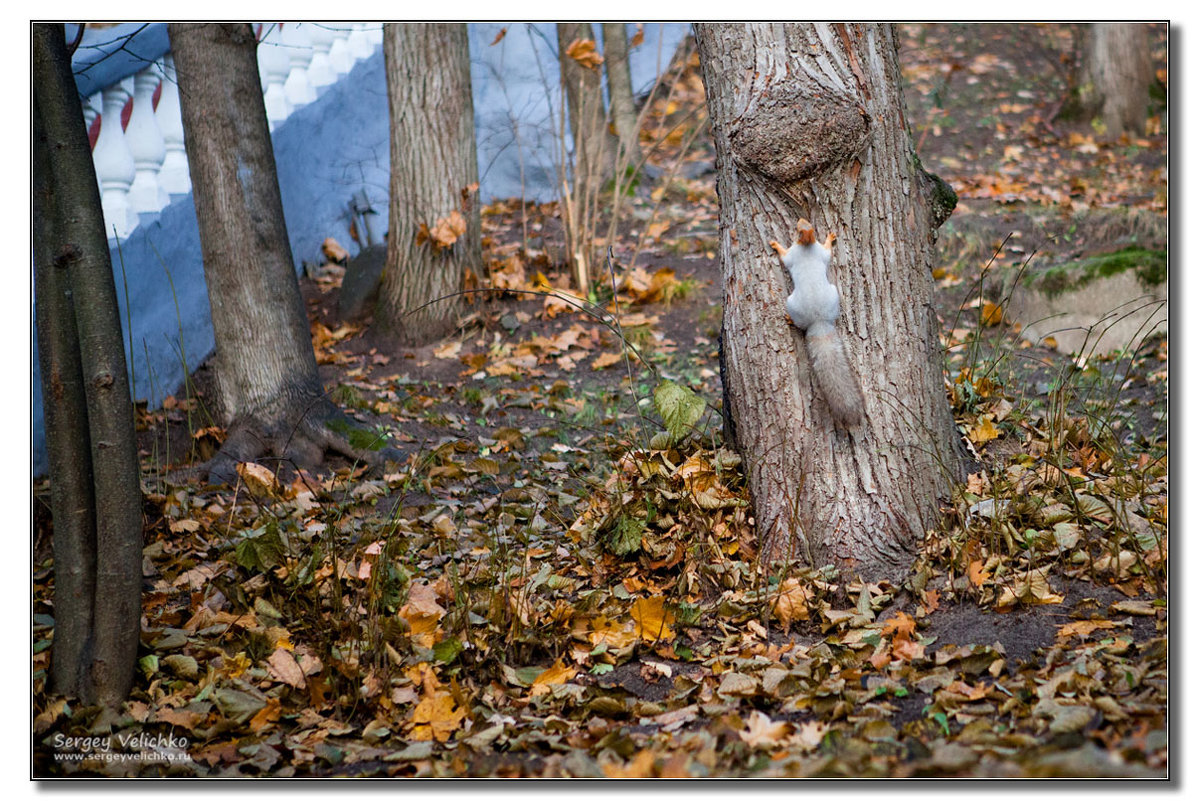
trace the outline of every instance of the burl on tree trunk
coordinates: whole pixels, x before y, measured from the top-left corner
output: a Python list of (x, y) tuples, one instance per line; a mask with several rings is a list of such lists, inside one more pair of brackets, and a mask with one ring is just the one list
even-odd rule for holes
[[(696, 26), (717, 156), (724, 299), (722, 366), (730, 435), (745, 458), (764, 558), (797, 558), (816, 566), (832, 564), (868, 578), (899, 578), (906, 571), (924, 534), (938, 519), (940, 503), (961, 471), (958, 440), (946, 398), (931, 275), (935, 229), (948, 217), (956, 200), (952, 189), (919, 167), (904, 114), (893, 29), (877, 25), (705, 25)], [(793, 283), (779, 254), (796, 239), (796, 223), (808, 219), (820, 236), (836, 234), (827, 276), (839, 295), (839, 313), (828, 329), (839, 339), (862, 391), (860, 420), (843, 409), (838, 414), (822, 394), (811, 365), (813, 330), (807, 343), (786, 310)]]

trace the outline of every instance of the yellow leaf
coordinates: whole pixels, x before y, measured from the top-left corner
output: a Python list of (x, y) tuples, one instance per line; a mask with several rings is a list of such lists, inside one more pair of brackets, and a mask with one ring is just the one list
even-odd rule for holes
[(450, 692), (439, 689), (428, 695), (417, 704), (413, 711), (413, 729), (410, 735), (413, 740), (434, 740), (445, 743), (460, 726), (466, 715), (466, 710), (457, 704)]
[(438, 623), (447, 611), (437, 603), (435, 589), (427, 583), (414, 583), (410, 585), (408, 602), (399, 611), (397, 615), (408, 622), (414, 641), (425, 647), (431, 647), (437, 641)]
[(278, 698), (272, 697), (267, 697), (266, 704), (249, 720), (249, 727), (252, 732), (256, 734), (261, 732), (278, 720), (281, 714), (281, 704)]
[(799, 578), (793, 577), (785, 580), (780, 587), (780, 591), (773, 608), (773, 614), (784, 627), (788, 627), (793, 621), (809, 620), (809, 610), (808, 603), (811, 597), (810, 592)]
[(238, 462), (235, 469), (249, 490), (256, 495), (276, 496), (280, 490), (280, 485), (274, 472), (262, 465), (252, 462)]
[(604, 763), (603, 768), (606, 778), (653, 778), (654, 754), (651, 749), (647, 748), (637, 753), (623, 766), (613, 763)]
[(1076, 636), (1084, 639), (1096, 630), (1105, 630), (1115, 628), (1115, 622), (1108, 620), (1100, 619), (1098, 620), (1081, 620), (1060, 626), (1056, 636), (1059, 641), (1066, 640)]
[(1000, 433), (991, 420), (989, 415), (984, 415), (980, 420), (977, 425), (968, 432), (968, 437), (976, 446), (997, 438)]
[(916, 629), (916, 621), (910, 616), (901, 610), (899, 610), (894, 618), (889, 619), (884, 623), (882, 631), (883, 635), (889, 635), (893, 634), (896, 641), (905, 640), (910, 640)]
[(634, 601), (632, 608), (632, 616), (636, 624), (636, 634), (640, 639), (652, 641), (673, 639), (674, 633), (670, 626), (675, 620), (673, 612), (666, 608), (665, 601), (661, 595), (648, 598), (639, 598)]
[(577, 669), (570, 666), (564, 666), (560, 658), (549, 668), (537, 676), (534, 680), (530, 690), (530, 696), (536, 696), (549, 693), (552, 685), (564, 684), (576, 675)]
[(1064, 598), (1053, 591), (1044, 572), (1039, 570), (1031, 570), (1021, 577), (1017, 577), (1004, 588), (996, 602), (998, 608), (1012, 607), (1018, 602), (1028, 605), (1059, 604), (1063, 602)]
[(989, 579), (990, 575), (987, 571), (983, 570), (983, 562), (980, 560), (973, 560), (968, 567), (968, 577), (971, 584), (976, 587), (981, 587), (983, 583)]
[(436, 249), (449, 249), (466, 231), (466, 220), (459, 210), (453, 210), (445, 217), (438, 220), (431, 229), (422, 223), (416, 237), (416, 241), (418, 245), (427, 240), (432, 241)]
[(768, 745), (778, 743), (792, 732), (792, 725), (786, 721), (775, 721), (763, 712), (756, 710), (750, 714), (746, 729), (738, 732), (739, 737), (750, 746)]
[(982, 307), (982, 315), (981, 320), (983, 325), (988, 326), (995, 326), (1001, 324), (1003, 320), (1003, 311), (1001, 306), (990, 301), (984, 301)]
[(603, 645), (615, 650), (627, 648), (636, 642), (638, 636), (634, 627), (617, 623), (601, 616), (592, 621), (592, 628), (583, 634), (593, 647)]
[(595, 70), (603, 63), (603, 56), (596, 51), (596, 44), (594, 40), (588, 39), (576, 39), (569, 44), (566, 49), (567, 55), (585, 68)]
[(654, 240), (658, 239), (666, 230), (668, 230), (671, 224), (669, 221), (658, 221), (648, 225), (646, 229), (646, 236), (651, 239)]
[(606, 352), (597, 357), (592, 363), (593, 370), (600, 370), (612, 365), (620, 363), (623, 359), (622, 354), (611, 352)]

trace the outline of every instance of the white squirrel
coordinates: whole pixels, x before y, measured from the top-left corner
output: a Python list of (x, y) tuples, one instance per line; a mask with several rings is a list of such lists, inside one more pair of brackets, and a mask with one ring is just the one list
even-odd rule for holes
[(813, 225), (805, 219), (800, 219), (797, 225), (796, 242), (786, 251), (776, 240), (769, 243), (791, 275), (793, 290), (786, 300), (786, 310), (791, 320), (804, 334), (811, 365), (821, 392), (835, 419), (846, 427), (858, 424), (863, 414), (864, 401), (858, 382), (851, 368), (835, 326), (839, 311), (838, 289), (828, 280), (827, 270), (831, 257), (831, 247), (837, 236), (830, 232), (823, 244), (816, 242)]

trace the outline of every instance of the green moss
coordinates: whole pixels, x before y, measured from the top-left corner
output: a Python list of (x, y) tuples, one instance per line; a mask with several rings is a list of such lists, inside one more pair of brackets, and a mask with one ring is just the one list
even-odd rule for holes
[(340, 384), (329, 393), (331, 400), (338, 405), (349, 408), (362, 408), (366, 406), (366, 403), (360, 392), (354, 387), (344, 384)]
[(1043, 272), (1024, 277), (1024, 285), (1037, 289), (1052, 297), (1067, 291), (1079, 289), (1098, 279), (1110, 277), (1133, 269), (1141, 285), (1147, 289), (1163, 284), (1168, 278), (1168, 264), (1166, 251), (1131, 246), (1118, 250), (1055, 266)]
[(378, 451), (387, 446), (387, 437), (381, 434), (358, 427), (345, 418), (333, 418), (325, 421), (325, 426), (330, 430), (346, 438), (351, 446), (358, 450), (365, 450)]

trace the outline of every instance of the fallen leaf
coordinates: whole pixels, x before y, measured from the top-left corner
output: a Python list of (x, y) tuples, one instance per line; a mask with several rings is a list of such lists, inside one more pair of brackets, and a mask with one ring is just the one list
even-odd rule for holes
[(597, 70), (604, 60), (602, 55), (597, 52), (595, 41), (590, 39), (575, 39), (566, 47), (566, 54), (586, 69)]
[(275, 650), (267, 660), (268, 671), (273, 678), (295, 688), (300, 689), (304, 688), (306, 684), (304, 672), (291, 652), (285, 648), (280, 647)]
[(665, 600), (661, 595), (647, 598), (639, 598), (634, 601), (632, 607), (632, 616), (636, 624), (636, 634), (640, 639), (651, 641), (674, 639), (675, 633), (669, 626), (675, 621), (675, 615), (666, 607)]

